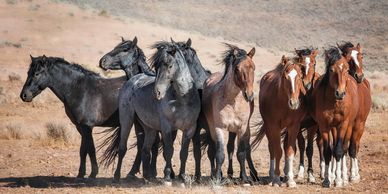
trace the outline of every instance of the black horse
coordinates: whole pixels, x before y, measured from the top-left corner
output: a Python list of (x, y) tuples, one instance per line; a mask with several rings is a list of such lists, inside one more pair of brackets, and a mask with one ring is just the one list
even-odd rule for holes
[(98, 167), (95, 148), (91, 130), (96, 126), (105, 127), (112, 127), (119, 126), (118, 105), (118, 91), (127, 80), (126, 76), (108, 79), (101, 77), (97, 74), (87, 70), (77, 64), (71, 64), (63, 59), (55, 57), (47, 57), (44, 55), (36, 58), (31, 56), (31, 64), (29, 69), (27, 78), (20, 95), (21, 99), (25, 102), (31, 102), (33, 98), (42, 92), (46, 87), (50, 88), (53, 92), (64, 104), (66, 114), (82, 136), (80, 150), (80, 164), (78, 178), (83, 178), (86, 173), (86, 156), (89, 155), (92, 168), (89, 178), (95, 178), (98, 173)]

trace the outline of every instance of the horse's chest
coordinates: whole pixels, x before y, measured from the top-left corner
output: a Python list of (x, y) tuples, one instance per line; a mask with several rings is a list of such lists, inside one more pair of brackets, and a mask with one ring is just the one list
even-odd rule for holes
[(221, 126), (222, 124), (223, 126), (223, 127), (232, 132), (234, 132), (240, 129), (242, 126), (244, 122), (243, 117), (243, 115), (238, 114), (238, 110), (236, 110), (238, 107), (230, 105), (227, 105), (220, 111), (218, 119)]
[(327, 111), (323, 111), (323, 115), (326, 120), (327, 121), (329, 125), (333, 126), (334, 125), (338, 125), (342, 120), (343, 122), (344, 117), (344, 113), (343, 110), (325, 110)]

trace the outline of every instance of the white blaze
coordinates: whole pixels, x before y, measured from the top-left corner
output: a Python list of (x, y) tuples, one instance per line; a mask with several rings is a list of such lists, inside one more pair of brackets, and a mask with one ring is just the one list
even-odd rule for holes
[(295, 90), (295, 81), (297, 73), (298, 72), (294, 69), (293, 69), (288, 73), (288, 77), (289, 76), (291, 81), (292, 91), (294, 94)]
[(339, 66), (339, 67), (342, 72), (343, 64), (342, 62)]
[(305, 70), (305, 75), (309, 74), (308, 73), (308, 71), (310, 67), (309, 68), (310, 64), (310, 57), (306, 57), (305, 60), (306, 69)]
[(351, 56), (357, 66), (359, 67), (359, 62), (357, 58), (358, 52), (359, 51), (353, 50), (352, 49)]

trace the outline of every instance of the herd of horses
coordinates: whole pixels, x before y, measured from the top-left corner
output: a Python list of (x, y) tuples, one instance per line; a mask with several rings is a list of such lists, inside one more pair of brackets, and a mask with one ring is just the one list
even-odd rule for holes
[[(164, 183), (170, 185), (175, 176), (171, 161), (174, 151), (174, 143), (178, 129), (182, 130), (180, 157), (180, 167), (178, 179), (184, 182), (188, 179), (185, 171), (190, 141), (192, 141), (195, 161), (195, 180), (201, 180), (201, 151), (206, 148), (211, 167), (211, 177), (217, 180), (222, 180), (222, 165), (225, 159), (224, 146), (224, 131), (229, 131), (227, 146), (228, 165), (227, 176), (233, 177), (233, 156), (237, 137), (237, 159), (240, 165), (240, 179), (242, 184), (249, 184), (259, 180), (251, 155), (252, 148), (257, 147), (263, 138), (267, 137), (270, 156), (269, 180), (272, 185), (276, 186), (284, 182), (291, 187), (295, 186), (293, 163), (297, 140), (300, 151), (300, 161), (298, 179), (304, 179), (304, 164), (305, 138), (301, 132), (307, 131), (308, 182), (315, 182), (312, 165), (313, 146), (315, 139), (319, 148), (322, 185), (327, 188), (334, 184), (339, 187), (360, 180), (357, 156), (360, 146), (360, 141), (371, 106), (370, 86), (363, 72), (363, 56), (360, 44), (354, 45), (348, 42), (324, 50), (326, 72), (320, 76), (316, 71), (316, 59), (319, 51), (314, 48), (295, 49), (295, 56), (289, 57), (283, 56), (276, 68), (266, 73), (261, 79), (258, 101), (262, 121), (251, 143), (251, 118), (254, 111), (254, 63), (255, 47), (248, 52), (233, 45), (225, 43), (226, 49), (221, 60), (225, 67), (224, 72), (212, 73), (203, 67), (190, 40), (182, 42), (164, 41), (155, 43), (151, 48), (156, 50), (149, 61), (149, 66), (143, 52), (138, 46), (136, 37), (132, 40), (122, 40), (114, 49), (103, 56), (98, 63), (103, 70), (123, 70), (126, 75), (118, 78), (105, 78), (78, 65), (70, 63), (61, 58), (41, 56), (32, 57), (27, 79), (20, 94), (22, 101), (29, 102), (47, 87), (64, 103), (65, 112), (81, 135), (79, 178), (83, 178), (86, 173), (86, 158), (89, 154), (91, 165), (90, 178), (95, 178), (98, 173), (98, 165), (92, 131), (94, 126), (109, 127), (103, 133), (107, 134), (98, 149), (104, 149), (101, 158), (101, 165), (110, 166), (118, 156), (117, 168), (114, 174), (114, 181), (120, 181), (122, 162), (127, 150), (128, 137), (133, 126), (135, 130), (137, 153), (128, 178), (136, 176), (142, 163), (143, 178), (149, 182), (157, 177), (157, 156), (162, 146), (165, 163), (164, 174)], [(286, 177), (281, 181), (279, 168), (282, 155), (282, 138), (285, 157), (284, 173)], [(348, 175), (346, 155), (350, 155), (350, 179)], [(251, 177), (248, 177), (245, 165), (247, 161)]]

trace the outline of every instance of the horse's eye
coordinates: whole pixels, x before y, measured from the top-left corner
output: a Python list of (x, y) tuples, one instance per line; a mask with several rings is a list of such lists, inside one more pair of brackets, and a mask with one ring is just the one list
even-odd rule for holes
[(39, 76), (39, 73), (35, 73), (34, 75), (35, 77)]
[(172, 67), (172, 65), (169, 65), (168, 68), (171, 69)]
[(330, 68), (330, 72), (334, 72), (334, 68)]

